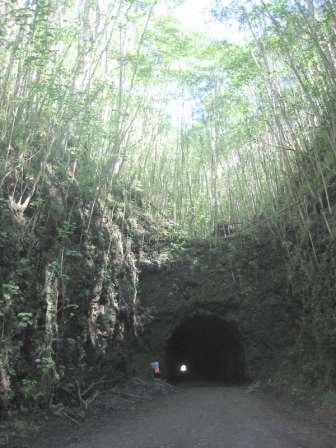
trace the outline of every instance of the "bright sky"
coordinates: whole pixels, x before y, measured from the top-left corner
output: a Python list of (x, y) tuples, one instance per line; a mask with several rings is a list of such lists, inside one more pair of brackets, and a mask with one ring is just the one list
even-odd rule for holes
[[(185, 0), (181, 6), (176, 7), (172, 10), (166, 9), (167, 13), (176, 16), (181, 22), (183, 29), (187, 31), (198, 32), (203, 32), (211, 38), (214, 39), (225, 39), (233, 43), (240, 43), (244, 38), (244, 34), (239, 29), (239, 24), (234, 22), (226, 23), (221, 23), (217, 21), (212, 17), (210, 12), (214, 2), (213, 0)], [(225, 6), (231, 3), (231, 0), (222, 0), (222, 4)]]
[[(215, 0), (184, 0), (181, 5), (174, 8), (167, 6), (161, 6), (158, 13), (164, 15), (172, 15), (178, 18), (181, 23), (183, 30), (191, 32), (199, 32), (203, 33), (211, 39), (226, 40), (230, 42), (239, 44), (245, 40), (246, 34), (239, 30), (239, 24), (233, 21), (231, 23), (226, 21), (222, 23), (214, 19), (211, 15), (211, 10)], [(192, 121), (193, 102), (187, 99), (176, 99), (171, 101), (168, 107), (172, 122), (174, 126), (178, 127), (182, 119), (186, 125), (190, 125)], [(222, 0), (222, 4), (225, 6), (230, 4), (232, 0)]]

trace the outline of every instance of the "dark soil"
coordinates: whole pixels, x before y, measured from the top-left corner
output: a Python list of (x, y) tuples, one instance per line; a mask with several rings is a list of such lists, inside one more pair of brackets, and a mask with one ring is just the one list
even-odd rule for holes
[(138, 383), (136, 394), (132, 388), (126, 389), (117, 396), (107, 393), (100, 397), (85, 422), (78, 425), (67, 419), (52, 420), (44, 431), (40, 431), (28, 445), (32, 448), (54, 448), (58, 447), (81, 448), (151, 448), (271, 448), (336, 448), (336, 430), (329, 419), (324, 419), (322, 414), (301, 406), (295, 406), (284, 397), (262, 392), (259, 388), (252, 386), (235, 387), (216, 384), (184, 384), (173, 388), (157, 380), (152, 385), (152, 393), (148, 389), (148, 385)]

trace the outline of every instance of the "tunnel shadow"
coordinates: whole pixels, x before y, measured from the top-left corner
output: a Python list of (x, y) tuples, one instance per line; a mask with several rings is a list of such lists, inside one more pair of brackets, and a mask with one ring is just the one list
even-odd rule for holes
[(166, 344), (166, 358), (167, 380), (172, 383), (187, 382), (199, 383), (208, 382), (226, 384), (240, 384), (246, 381), (246, 369), (243, 343), (239, 332), (235, 325), (219, 318), (206, 316), (198, 316), (186, 320), (176, 327)]

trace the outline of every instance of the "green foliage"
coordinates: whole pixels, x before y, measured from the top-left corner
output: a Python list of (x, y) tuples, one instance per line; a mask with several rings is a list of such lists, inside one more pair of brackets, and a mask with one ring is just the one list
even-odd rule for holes
[(22, 313), (24, 312), (22, 312), (17, 315), (18, 321), (18, 328), (27, 328), (32, 326), (33, 324), (33, 317), (32, 313), (28, 312)]
[(20, 290), (19, 286), (12, 282), (10, 283), (6, 283), (2, 285), (2, 294), (5, 301), (9, 301), (13, 299), (20, 294)]
[[(211, 40), (197, 33), (184, 33), (174, 17), (156, 15), (155, 0), (114, 2), (38, 0), (22, 7), (13, 1), (0, 6), (0, 43), (0, 280), (0, 338), (7, 341), (3, 356), (13, 377), (19, 371), (18, 390), (25, 399), (52, 395), (64, 369), (71, 371), (76, 363), (85, 372), (87, 356), (77, 336), (87, 334), (87, 313), (90, 306), (98, 313), (104, 302), (123, 303), (126, 297), (136, 300), (137, 270), (132, 249), (154, 251), (168, 242), (167, 259), (188, 257), (187, 241), (192, 238), (208, 239), (211, 245), (226, 243), (233, 276), (238, 283), (240, 301), (251, 308), (252, 318), (282, 307), (298, 320), (291, 330), (298, 338), (292, 352), (297, 353), (304, 379), (333, 387), (336, 367), (331, 360), (336, 346), (334, 302), (334, 287), (329, 271), (335, 272), (335, 148), (336, 84), (334, 23), (335, 9), (331, 2), (318, 2), (313, 11), (290, 1), (238, 2), (226, 9), (218, 0), (214, 13), (221, 21), (236, 20), (251, 37), (240, 44)], [(94, 335), (102, 348), (114, 330), (102, 328)], [(192, 118), (177, 112), (183, 106), (191, 109)], [(39, 379), (32, 373), (37, 358)], [(165, 219), (166, 229), (154, 223)], [(267, 280), (260, 278), (260, 272), (268, 272)], [(257, 294), (270, 299), (258, 302)], [(87, 303), (93, 297), (103, 302)], [(39, 396), (38, 383), (45, 387)], [(69, 346), (69, 356), (62, 345)], [(231, 228), (229, 233), (217, 231)]]
[(37, 380), (29, 379), (23, 379), (21, 382), (19, 390), (22, 395), (27, 402), (32, 401), (38, 401), (41, 396), (40, 387)]
[(330, 390), (321, 395), (321, 403), (323, 407), (334, 408), (336, 408), (336, 393), (334, 390)]

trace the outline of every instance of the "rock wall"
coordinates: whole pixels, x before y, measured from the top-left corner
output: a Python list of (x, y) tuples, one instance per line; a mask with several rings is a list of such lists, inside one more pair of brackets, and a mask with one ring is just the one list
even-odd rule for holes
[(160, 270), (142, 269), (140, 276), (140, 301), (151, 313), (152, 319), (146, 327), (142, 339), (142, 350), (148, 354), (144, 356), (144, 365), (154, 358), (160, 360), (165, 375), (165, 347), (174, 330), (183, 322), (195, 316), (219, 317), (237, 329), (244, 348), (246, 363), (246, 375), (251, 378), (267, 375), (267, 369), (276, 362), (292, 341), (288, 329), (290, 319), (286, 298), (281, 298), (281, 290), (275, 291), (275, 285), (271, 286), (267, 280), (260, 280), (259, 290), (257, 292), (255, 275), (261, 267), (253, 266), (253, 283), (251, 279), (251, 260), (232, 260), (233, 242), (225, 241), (213, 247), (204, 242), (196, 242), (184, 248), (174, 261), (163, 266)]
[(188, 318), (195, 315), (214, 315), (234, 324), (239, 330), (244, 346), (248, 374), (252, 378), (262, 378), (285, 384), (295, 384), (319, 390), (327, 390), (335, 388), (336, 359), (334, 355), (336, 347), (335, 336), (335, 301), (333, 284), (335, 264), (335, 249), (334, 236), (325, 232), (324, 214), (316, 213), (311, 215), (310, 228), (303, 228), (300, 223), (289, 223), (286, 215), (277, 217), (278, 222), (271, 222), (260, 215), (253, 227), (211, 243), (202, 241), (172, 245), (169, 250), (168, 262), (143, 268), (140, 277), (140, 303), (151, 311), (152, 319), (145, 329), (143, 340), (143, 350), (149, 357), (160, 359), (164, 367), (165, 357), (165, 345), (175, 328)]
[(138, 271), (139, 260), (147, 247), (155, 247), (156, 225), (139, 210), (136, 203), (128, 203), (116, 195), (103, 204), (96, 200), (90, 200), (74, 185), (64, 185), (55, 178), (42, 186), (36, 193), (36, 198), (25, 211), (15, 210), (4, 192), (0, 204), (0, 341), (0, 411), (5, 414), (11, 404), (29, 406), (47, 406), (60, 400), (74, 404), (82, 390), (92, 381), (105, 377), (112, 383), (132, 372), (129, 357), (130, 347), (140, 330), (147, 315), (138, 311)]

